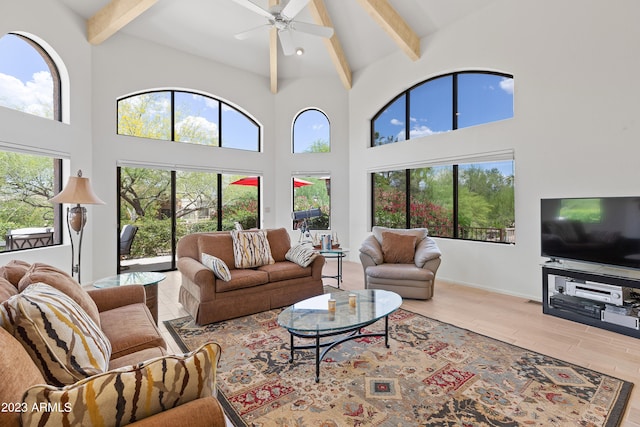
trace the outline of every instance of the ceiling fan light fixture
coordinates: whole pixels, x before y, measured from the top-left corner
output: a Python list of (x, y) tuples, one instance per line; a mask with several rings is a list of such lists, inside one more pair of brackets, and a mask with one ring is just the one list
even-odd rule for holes
[(304, 49), (302, 47), (298, 47), (295, 52), (297, 56), (302, 56), (304, 53)]

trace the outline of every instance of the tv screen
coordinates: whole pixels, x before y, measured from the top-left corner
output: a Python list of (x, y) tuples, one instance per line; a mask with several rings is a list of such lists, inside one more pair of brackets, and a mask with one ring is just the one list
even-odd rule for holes
[(629, 268), (640, 269), (640, 197), (602, 197), (598, 198), (561, 198), (541, 200), (541, 256), (555, 259), (562, 259), (604, 264)]

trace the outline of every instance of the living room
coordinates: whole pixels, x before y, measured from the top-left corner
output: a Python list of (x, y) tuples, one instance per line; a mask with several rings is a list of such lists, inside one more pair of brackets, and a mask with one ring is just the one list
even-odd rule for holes
[[(371, 233), (371, 172), (424, 165), (506, 151), (512, 152), (515, 164), (515, 192), (516, 244), (509, 245), (451, 239), (436, 239), (444, 257), (437, 276), (442, 281), (537, 301), (542, 299), (540, 243), (540, 198), (564, 197), (637, 196), (639, 124), (634, 110), (640, 90), (634, 82), (640, 70), (640, 61), (636, 56), (640, 35), (635, 19), (640, 5), (630, 0), (610, 4), (598, 1), (532, 2), (494, 1), (422, 40), (422, 56), (414, 62), (399, 50), (353, 73), (353, 86), (347, 91), (338, 76), (304, 76), (280, 79), (276, 95), (270, 90), (268, 77), (174, 49), (120, 32), (95, 47), (86, 40), (85, 19), (71, 11), (62, 1), (24, 0), (3, 5), (0, 33), (24, 32), (49, 45), (67, 70), (63, 86), (63, 124), (0, 107), (0, 145), (6, 149), (68, 158), (68, 175), (81, 168), (105, 206), (90, 206), (82, 251), (82, 277), (88, 282), (117, 273), (117, 166), (122, 165), (148, 165), (165, 168), (185, 167), (197, 170), (244, 172), (263, 176), (261, 224), (264, 228), (286, 227), (295, 241), (299, 233), (291, 228), (291, 177), (306, 173), (329, 172), (332, 182), (331, 229), (339, 235), (343, 246), (351, 248), (348, 261), (358, 263), (357, 247)], [(370, 119), (395, 96), (415, 84), (435, 76), (472, 68), (512, 74), (515, 82), (514, 118), (380, 147), (370, 147)], [(129, 94), (157, 88), (184, 88), (210, 94), (240, 106), (263, 126), (263, 152), (249, 152), (141, 139), (116, 134), (116, 100)], [(298, 112), (313, 106), (325, 112), (331, 121), (331, 152), (295, 156), (291, 151), (291, 122)], [(20, 258), (28, 262), (43, 262), (68, 270), (72, 252), (66, 239), (64, 245), (21, 251)], [(2, 265), (16, 256), (4, 252), (0, 257)], [(637, 412), (637, 402), (630, 405)]]

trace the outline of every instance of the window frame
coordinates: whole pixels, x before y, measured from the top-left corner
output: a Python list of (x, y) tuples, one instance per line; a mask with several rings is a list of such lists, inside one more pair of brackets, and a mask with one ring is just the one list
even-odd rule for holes
[[(399, 139), (390, 143), (406, 141), (411, 139), (411, 119), (412, 115), (410, 110), (411, 104), (411, 95), (412, 91), (423, 85), (441, 78), (452, 77), (452, 91), (451, 89), (452, 102), (451, 119), (452, 127), (451, 131), (458, 130), (458, 91), (459, 87), (458, 82), (458, 76), (465, 74), (480, 74), (500, 76), (504, 78), (514, 79), (513, 75), (501, 72), (482, 70), (464, 70), (435, 76), (420, 82), (403, 91), (395, 96), (376, 113), (370, 121), (370, 147), (372, 148), (387, 145), (389, 144), (376, 144), (375, 135), (376, 122), (397, 100), (403, 96), (405, 97), (404, 108), (404, 126), (405, 140)], [(491, 123), (502, 119), (480, 123), (483, 124)]]
[[(224, 100), (208, 94), (190, 90), (166, 89), (155, 89), (146, 91), (138, 92), (121, 97), (116, 100), (116, 134), (119, 135), (163, 141), (167, 141), (185, 144), (194, 144), (212, 147), (242, 150), (252, 152), (263, 152), (263, 132), (262, 125), (247, 113), (241, 109)], [(170, 139), (164, 139), (120, 133), (119, 129), (120, 125), (120, 102), (139, 96), (154, 93), (161, 93), (163, 92), (169, 93), (170, 99), (169, 113), (170, 127)], [(218, 145), (214, 145), (198, 144), (193, 142), (176, 140), (176, 125), (175, 120), (176, 116), (175, 93), (195, 95), (207, 98), (218, 103), (218, 116), (217, 137)], [(223, 132), (223, 110), (225, 107), (239, 114), (256, 127), (257, 133), (256, 149), (247, 149), (225, 146), (222, 138)]]

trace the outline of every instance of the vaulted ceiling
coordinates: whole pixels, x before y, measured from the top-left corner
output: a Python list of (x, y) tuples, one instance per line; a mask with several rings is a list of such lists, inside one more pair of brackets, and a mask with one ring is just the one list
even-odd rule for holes
[[(58, 0), (87, 20), (87, 40), (96, 45), (107, 42), (110, 37), (119, 32), (138, 37), (238, 68), (269, 77), (271, 91), (277, 93), (278, 80), (308, 76), (337, 76), (348, 90), (352, 86), (352, 73), (400, 49), (409, 63), (421, 57), (425, 48), (420, 44), (422, 39), (478, 10), (487, 6), (496, 0), (310, 0), (296, 17), (296, 21), (328, 26), (334, 29), (333, 35), (328, 39), (293, 31), (293, 43), (304, 50), (304, 55), (285, 56), (277, 41), (276, 30), (270, 30), (242, 40), (236, 39), (233, 35), (267, 23), (267, 19), (232, 0)], [(278, 4), (279, 0), (250, 0), (264, 10)], [(280, 0), (285, 5), (289, 0)]]

